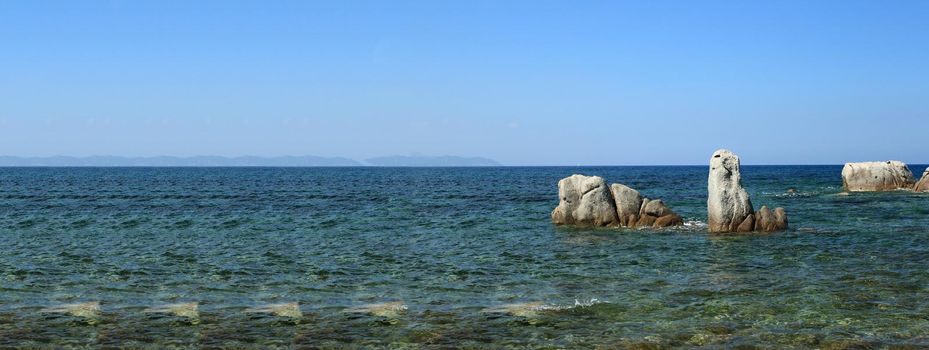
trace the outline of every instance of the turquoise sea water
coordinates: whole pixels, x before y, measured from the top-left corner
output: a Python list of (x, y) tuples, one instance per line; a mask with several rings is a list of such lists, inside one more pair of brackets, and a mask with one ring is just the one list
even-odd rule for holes
[[(791, 230), (772, 234), (724, 236), (706, 234), (706, 167), (373, 168), (0, 168), (0, 348), (427, 348), (523, 349), (532, 348), (844, 348), (929, 347), (929, 195), (906, 192), (841, 194), (840, 166), (743, 166), (744, 182), (757, 209), (763, 204), (787, 208)], [(548, 216), (557, 203), (557, 180), (574, 173), (596, 175), (637, 188), (647, 197), (662, 199), (689, 222), (685, 227), (663, 230), (556, 228)]]

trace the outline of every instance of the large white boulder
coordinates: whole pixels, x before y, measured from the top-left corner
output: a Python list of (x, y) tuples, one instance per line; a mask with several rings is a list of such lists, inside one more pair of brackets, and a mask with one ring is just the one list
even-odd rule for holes
[(912, 188), (915, 182), (913, 175), (905, 163), (898, 161), (890, 160), (892, 161), (846, 163), (842, 171), (843, 187), (845, 191), (852, 192), (881, 191), (887, 191)]
[(618, 222), (616, 208), (610, 190), (605, 180), (598, 176), (587, 176), (576, 174), (558, 181), (560, 203), (551, 214), (553, 223), (560, 224), (599, 226), (613, 225)]

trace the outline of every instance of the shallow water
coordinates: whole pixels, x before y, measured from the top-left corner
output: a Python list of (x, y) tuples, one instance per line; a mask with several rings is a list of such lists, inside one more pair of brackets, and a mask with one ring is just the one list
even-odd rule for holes
[[(841, 194), (840, 166), (745, 166), (742, 175), (757, 210), (763, 204), (786, 207), (792, 228), (783, 233), (723, 237), (705, 233), (706, 167), (367, 168), (1, 168), (0, 179), (0, 348), (486, 348), (590, 348), (737, 347), (780, 348), (929, 347), (929, 195), (906, 192)], [(548, 218), (557, 201), (557, 180), (573, 173), (596, 175), (637, 188), (647, 197), (662, 199), (689, 222), (685, 227), (663, 230), (585, 229), (555, 228)]]

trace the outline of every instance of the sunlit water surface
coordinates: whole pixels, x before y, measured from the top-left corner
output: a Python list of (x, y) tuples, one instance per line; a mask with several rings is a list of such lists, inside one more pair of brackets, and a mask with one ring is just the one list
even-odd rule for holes
[[(757, 167), (743, 167), (744, 182), (757, 209), (763, 204), (786, 207), (790, 218), (790, 231), (763, 235), (723, 236), (706, 234), (706, 167), (359, 168), (0, 168), (0, 348), (541, 348), (782, 348), (929, 347), (929, 195), (908, 192), (841, 194), (840, 166)], [(689, 222), (685, 227), (663, 230), (581, 229), (556, 228), (548, 218), (557, 201), (557, 180), (574, 173), (596, 175), (637, 188), (647, 197), (662, 199)]]

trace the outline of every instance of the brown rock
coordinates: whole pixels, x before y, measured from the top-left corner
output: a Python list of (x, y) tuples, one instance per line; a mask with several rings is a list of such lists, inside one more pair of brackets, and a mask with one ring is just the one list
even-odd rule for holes
[(660, 228), (684, 224), (682, 218), (677, 214), (671, 210), (660, 200), (650, 200), (646, 198), (643, 202), (639, 215), (639, 219), (636, 223), (635, 227), (647, 227)]
[(756, 222), (755, 223), (755, 231), (770, 232), (786, 229), (787, 225), (787, 220), (786, 213), (783, 208), (777, 208), (772, 212), (767, 206), (763, 206), (759, 211), (755, 213)]
[(774, 211), (775, 219), (775, 230), (783, 230), (787, 229), (788, 225), (788, 218), (785, 210), (781, 207), (777, 207)]
[(652, 227), (659, 228), (674, 226), (678, 226), (683, 225), (683, 219), (678, 215), (674, 213), (668, 214), (663, 216), (659, 218), (653, 223)]
[(914, 187), (914, 191), (917, 192), (929, 192), (929, 167), (927, 167), (927, 168), (923, 173), (920, 180), (918, 181)]
[(754, 214), (749, 214), (739, 225), (732, 230), (734, 232), (741, 232), (739, 233), (752, 232), (754, 229)]
[(657, 219), (656, 217), (647, 215), (642, 215), (636, 223), (634, 227), (650, 227), (654, 224)]

